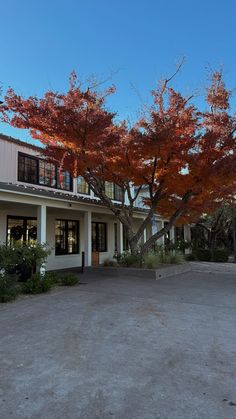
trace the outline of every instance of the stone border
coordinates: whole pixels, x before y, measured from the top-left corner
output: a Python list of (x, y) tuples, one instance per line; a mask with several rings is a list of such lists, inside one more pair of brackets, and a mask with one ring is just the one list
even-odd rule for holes
[(221, 274), (219, 273), (230, 274), (236, 274), (236, 264), (231, 263), (197, 262), (188, 262), (181, 264), (177, 265), (169, 265), (163, 266), (157, 269), (134, 268), (120, 267), (106, 267), (102, 266), (96, 267), (89, 267), (85, 268), (85, 273), (107, 277), (112, 276), (112, 277), (129, 276), (141, 278), (148, 278), (157, 280), (174, 276), (190, 272), (199, 272)]
[(169, 265), (161, 267), (158, 269), (133, 268), (119, 267), (89, 267), (85, 268), (85, 273), (90, 273), (96, 275), (108, 277), (107, 276), (117, 277), (124, 276), (129, 276), (141, 278), (148, 278), (157, 280), (160, 279), (173, 276), (191, 271), (191, 267), (188, 263), (178, 265)]

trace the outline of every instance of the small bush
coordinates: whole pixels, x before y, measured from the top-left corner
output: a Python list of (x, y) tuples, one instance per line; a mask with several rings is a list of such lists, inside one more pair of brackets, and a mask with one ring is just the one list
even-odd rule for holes
[(229, 250), (225, 249), (215, 249), (212, 253), (212, 261), (215, 262), (226, 262), (228, 261), (229, 253), (230, 253)]
[(159, 265), (164, 264), (179, 264), (183, 262), (184, 258), (182, 254), (178, 253), (174, 254), (175, 253), (167, 253), (163, 251), (161, 251), (157, 254), (155, 254), (151, 253), (145, 256), (144, 259), (144, 266), (149, 269), (154, 269), (158, 267)]
[(185, 260), (188, 261), (196, 261), (196, 255), (195, 255), (192, 253), (185, 255)]
[(159, 261), (158, 255), (151, 253), (150, 253), (144, 256), (144, 267), (148, 268), (149, 269), (156, 269), (160, 262)]
[(184, 258), (183, 254), (179, 253), (175, 253), (177, 254), (170, 254), (169, 257), (169, 262), (166, 263), (175, 264), (180, 264), (184, 262)]
[(211, 261), (211, 251), (208, 249), (195, 249), (193, 253), (196, 258), (196, 260), (200, 261), (204, 261), (208, 262)]
[(119, 259), (119, 264), (120, 264), (127, 267), (131, 267), (131, 266), (135, 267), (139, 267), (141, 264), (141, 256), (138, 254), (131, 254), (127, 252), (124, 252)]
[(107, 267), (115, 267), (117, 266), (117, 262), (115, 260), (111, 259), (105, 259), (103, 263), (104, 266)]
[(80, 280), (75, 274), (69, 273), (64, 275), (63, 275), (60, 280), (60, 284), (64, 286), (73, 286), (78, 284)]
[(45, 273), (45, 276), (43, 277), (38, 273), (34, 274), (33, 274), (31, 278), (25, 283), (24, 284), (22, 288), (23, 293), (29, 294), (33, 294), (44, 293), (48, 291), (55, 285), (54, 278), (51, 273)]
[(16, 283), (10, 276), (6, 275), (4, 276), (0, 276), (0, 303), (4, 303), (15, 300), (17, 296), (19, 293), (19, 288), (18, 288)]

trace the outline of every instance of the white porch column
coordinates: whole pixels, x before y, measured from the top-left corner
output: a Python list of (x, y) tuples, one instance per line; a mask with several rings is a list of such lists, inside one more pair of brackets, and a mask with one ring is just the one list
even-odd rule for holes
[[(162, 236), (157, 240), (157, 244), (163, 246), (164, 246), (164, 235)], [(163, 227), (164, 229), (164, 221), (160, 220), (162, 221), (158, 221), (158, 231), (160, 231)]]
[(173, 244), (175, 241), (175, 228), (173, 225), (170, 230), (170, 239)]
[(40, 244), (45, 244), (46, 242), (46, 234), (47, 226), (46, 228), (47, 214), (47, 209), (46, 205), (41, 205), (37, 207), (37, 242)]
[(123, 253), (123, 225), (119, 220), (117, 223), (117, 249), (118, 253)]
[(84, 215), (84, 242), (85, 262), (85, 266), (91, 266), (92, 262), (92, 218), (91, 211), (87, 211)]
[(145, 227), (143, 234), (143, 238), (144, 244), (147, 240), (147, 230)]
[[(191, 242), (191, 230), (190, 225), (184, 225), (184, 240), (189, 241), (187, 242)], [(185, 253), (186, 255), (191, 253), (191, 252), (190, 248), (186, 249), (185, 248)]]
[(186, 240), (190, 242), (191, 240), (191, 229), (189, 225), (184, 225), (184, 240)]

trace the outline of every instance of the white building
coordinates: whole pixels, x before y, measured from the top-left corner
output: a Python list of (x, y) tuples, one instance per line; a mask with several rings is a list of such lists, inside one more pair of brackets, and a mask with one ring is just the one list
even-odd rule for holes
[[(6, 243), (11, 244), (15, 242), (33, 244), (36, 240), (40, 243), (47, 243), (53, 250), (48, 258), (47, 269), (58, 269), (81, 266), (82, 260), (81, 254), (85, 251), (85, 265), (89, 267), (99, 254), (99, 263), (102, 263), (105, 259), (113, 257), (115, 251), (122, 252), (126, 249), (126, 241), (124, 232), (121, 224), (107, 208), (95, 197), (82, 178), (72, 179), (68, 172), (59, 173), (58, 169), (55, 165), (44, 160), (39, 147), (0, 134), (0, 243)], [(158, 218), (147, 228), (142, 239), (145, 240), (150, 236), (152, 229), (160, 229), (165, 221)], [(119, 204), (119, 189), (111, 184), (106, 184), (108, 194)], [(145, 216), (144, 211), (138, 204), (134, 214), (134, 221), (137, 227)], [(188, 239), (188, 229), (184, 227), (184, 236)], [(169, 235), (174, 238), (174, 228)]]

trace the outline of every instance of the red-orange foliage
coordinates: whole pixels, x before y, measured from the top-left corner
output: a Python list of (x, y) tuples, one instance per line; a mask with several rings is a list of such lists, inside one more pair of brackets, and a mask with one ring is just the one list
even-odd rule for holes
[[(169, 225), (156, 234), (143, 246), (143, 251), (147, 249), (176, 222), (193, 221), (202, 213), (213, 211), (222, 200), (235, 196), (236, 192), (235, 170), (236, 166), (235, 156), (236, 142), (235, 138), (236, 122), (235, 117), (229, 113), (230, 92), (225, 87), (221, 73), (215, 73), (212, 78), (212, 82), (206, 93), (206, 103), (209, 109), (203, 112), (190, 103), (192, 98), (186, 98), (168, 86), (169, 80), (165, 80), (152, 92), (153, 104), (145, 115), (130, 131), (124, 123), (118, 124), (114, 122), (114, 114), (105, 108), (106, 96), (114, 92), (114, 87), (102, 94), (94, 89), (81, 90), (73, 73), (70, 82), (70, 88), (66, 94), (47, 92), (42, 100), (32, 96), (25, 100), (11, 89), (7, 93), (4, 104), (1, 109), (3, 120), (16, 127), (29, 129), (32, 137), (41, 141), (46, 147), (45, 154), (69, 170), (73, 176), (82, 175), (90, 185), (93, 190), (127, 228), (131, 250), (136, 250), (138, 240), (155, 212), (170, 220)], [(145, 220), (135, 234), (132, 225), (133, 208), (135, 199), (142, 195), (149, 208)], [(117, 183), (123, 189), (123, 196), (128, 195), (129, 207), (123, 202), (118, 208), (105, 193), (103, 185), (104, 180)]]

